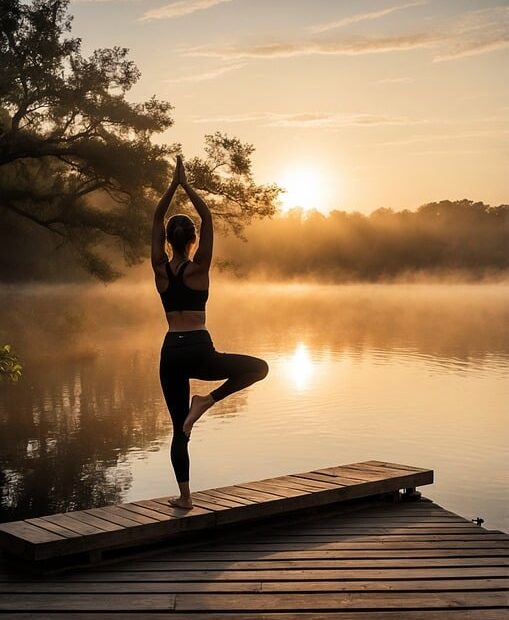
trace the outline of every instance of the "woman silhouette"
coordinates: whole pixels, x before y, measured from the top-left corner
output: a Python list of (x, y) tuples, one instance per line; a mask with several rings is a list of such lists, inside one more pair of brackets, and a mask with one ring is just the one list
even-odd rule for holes
[[(229, 395), (266, 377), (269, 369), (266, 361), (253, 356), (230, 353), (222, 353), (215, 350), (211, 337), (205, 325), (205, 305), (208, 298), (209, 275), (213, 246), (213, 221), (209, 208), (188, 183), (182, 159), (178, 155), (173, 180), (157, 205), (153, 221), (151, 262), (155, 275), (156, 288), (160, 295), (169, 325), (161, 350), (159, 373), (164, 397), (172, 420), (173, 430), (170, 455), (180, 493), (180, 497), (173, 497), (168, 500), (171, 505), (188, 509), (192, 508), (192, 499), (189, 484), (189, 464), (188, 443), (193, 425), (211, 406)], [(191, 261), (189, 254), (196, 241), (196, 230), (193, 220), (184, 214), (171, 215), (165, 227), (164, 217), (179, 183), (183, 187), (201, 219), (198, 247)], [(227, 379), (224, 383), (205, 396), (193, 395), (189, 408), (190, 378), (205, 380)], [(166, 239), (172, 248), (172, 259), (168, 259), (166, 252)]]

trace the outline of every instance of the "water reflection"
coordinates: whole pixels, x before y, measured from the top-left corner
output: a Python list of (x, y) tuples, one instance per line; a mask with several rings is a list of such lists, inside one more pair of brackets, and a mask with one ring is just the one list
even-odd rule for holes
[[(270, 369), (267, 379), (216, 404), (195, 426), (191, 446), (193, 488), (197, 489), (372, 458), (430, 466), (440, 471), (430, 497), (446, 499), (447, 507), (467, 515), (470, 510), (491, 518), (490, 527), (507, 527), (506, 493), (508, 376), (509, 372), (509, 288), (504, 286), (412, 287), (353, 286), (349, 287), (236, 285), (217, 282), (209, 307), (208, 323), (217, 351), (246, 352), (267, 359)], [(24, 376), (20, 384), (0, 386), (1, 520), (9, 520), (176, 492), (168, 457), (171, 427), (158, 380), (157, 366), (165, 325), (158, 302), (150, 287), (92, 288), (81, 293), (71, 289), (8, 290), (10, 305), (1, 309), (0, 340), (12, 343), (25, 364)], [(221, 382), (194, 381), (191, 391), (204, 394)], [(81, 310), (64, 320), (70, 298)]]
[(314, 373), (314, 367), (308, 347), (303, 342), (299, 342), (293, 353), (287, 359), (283, 356), (281, 360), (282, 365), (285, 369), (289, 380), (295, 389), (300, 390), (309, 389), (312, 385), (312, 381)]

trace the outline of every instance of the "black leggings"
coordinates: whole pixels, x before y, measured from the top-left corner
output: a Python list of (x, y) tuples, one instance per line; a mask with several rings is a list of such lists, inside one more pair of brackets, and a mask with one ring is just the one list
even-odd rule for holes
[(164, 396), (172, 420), (173, 432), (170, 454), (177, 481), (186, 483), (189, 479), (189, 469), (188, 438), (183, 430), (183, 424), (189, 412), (190, 406), (190, 378), (210, 381), (214, 380), (227, 379), (224, 383), (210, 393), (216, 402), (237, 391), (263, 379), (267, 374), (269, 369), (268, 364), (262, 359), (247, 355), (216, 352), (210, 334), (205, 328), (191, 331), (167, 331), (161, 350), (159, 375)]

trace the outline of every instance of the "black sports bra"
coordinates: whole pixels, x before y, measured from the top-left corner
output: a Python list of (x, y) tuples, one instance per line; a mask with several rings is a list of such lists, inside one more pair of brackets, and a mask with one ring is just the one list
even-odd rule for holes
[(186, 267), (191, 261), (188, 259), (179, 266), (176, 275), (171, 271), (169, 261), (166, 262), (166, 270), (169, 282), (167, 289), (160, 294), (163, 305), (166, 312), (177, 310), (205, 310), (205, 305), (207, 301), (209, 293), (208, 289), (204, 290), (200, 290), (192, 289), (185, 284), (183, 280), (183, 273)]

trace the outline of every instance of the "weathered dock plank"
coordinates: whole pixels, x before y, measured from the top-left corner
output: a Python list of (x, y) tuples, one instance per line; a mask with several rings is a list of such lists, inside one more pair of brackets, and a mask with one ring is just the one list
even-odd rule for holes
[[(205, 611), (207, 612), (185, 613), (171, 612), (171, 620), (224, 620), (229, 617), (238, 620), (360, 620), (358, 611), (351, 613), (342, 611), (338, 612), (331, 611), (293, 612), (278, 612), (274, 613), (262, 612), (239, 613), (227, 614), (223, 612), (217, 613)], [(503, 609), (478, 609), (474, 610), (460, 609), (442, 609), (438, 611), (430, 609), (424, 611), (382, 611), (363, 613), (362, 620), (366, 618), (374, 620), (507, 620), (507, 611)], [(80, 612), (49, 614), (43, 612), (37, 615), (37, 620), (101, 620), (118, 620), (120, 614), (103, 612), (99, 615), (95, 613)], [(34, 620), (30, 611), (28, 614), (9, 613), (9, 620)], [(145, 612), (138, 613), (132, 612), (125, 616), (130, 620), (148, 620)], [(168, 613), (156, 613), (150, 613), (150, 620), (168, 620)]]
[(227, 613), (250, 610), (254, 611), (275, 610), (287, 611), (338, 610), (343, 609), (365, 611), (383, 609), (395, 609), (403, 607), (410, 609), (434, 609), (461, 608), (480, 609), (488, 607), (506, 608), (508, 602), (506, 593), (495, 591), (471, 591), (450, 591), (414, 592), (398, 591), (363, 592), (341, 591), (304, 593), (275, 593), (271, 592), (245, 593), (160, 593), (88, 594), (68, 594), (64, 597), (58, 594), (32, 594), (26, 597), (6, 594), (2, 596), (3, 611), (15, 610), (68, 611), (113, 611), (122, 612), (137, 611), (184, 611), (188, 612), (213, 610)]
[(487, 579), (419, 579), (400, 581), (380, 581), (369, 580), (347, 581), (342, 580), (320, 581), (250, 581), (166, 582), (120, 582), (114, 583), (106, 582), (58, 582), (0, 583), (0, 593), (13, 595), (18, 593), (43, 594), (55, 594), (144, 593), (213, 592), (221, 593), (230, 592), (309, 592), (320, 591), (324, 592), (387, 591), (457, 591), (468, 590), (499, 591), (509, 589), (509, 578)]
[(319, 470), (236, 484), (193, 493), (193, 510), (180, 509), (169, 505), (166, 497), (61, 514), (51, 515), (16, 522), (0, 524), (0, 545), (7, 551), (30, 561), (46, 560), (87, 553), (96, 561), (100, 552), (152, 543), (190, 531), (205, 530), (218, 526), (243, 522), (332, 504), (343, 501), (384, 494), (433, 483), (433, 471), (404, 465), (367, 461)]
[[(355, 580), (396, 581), (431, 579), (436, 580), (457, 578), (467, 580), (478, 578), (497, 579), (508, 576), (508, 570), (495, 566), (481, 566), (429, 568), (419, 567), (411, 569), (405, 568), (376, 568), (376, 560), (372, 569), (318, 568), (302, 568), (276, 569), (270, 568), (254, 570), (244, 569), (226, 570), (222, 569), (202, 570), (198, 568), (193, 570), (167, 569), (163, 566), (158, 570), (149, 566), (127, 571), (123, 570), (121, 565), (114, 569), (90, 572), (76, 572), (68, 576), (68, 580), (77, 582), (146, 583), (163, 582), (167, 583), (196, 582), (208, 583), (220, 581), (300, 581), (299, 592), (304, 582), (312, 580), (341, 581)], [(18, 582), (27, 582), (18, 576)], [(9, 583), (13, 583), (12, 576)]]

